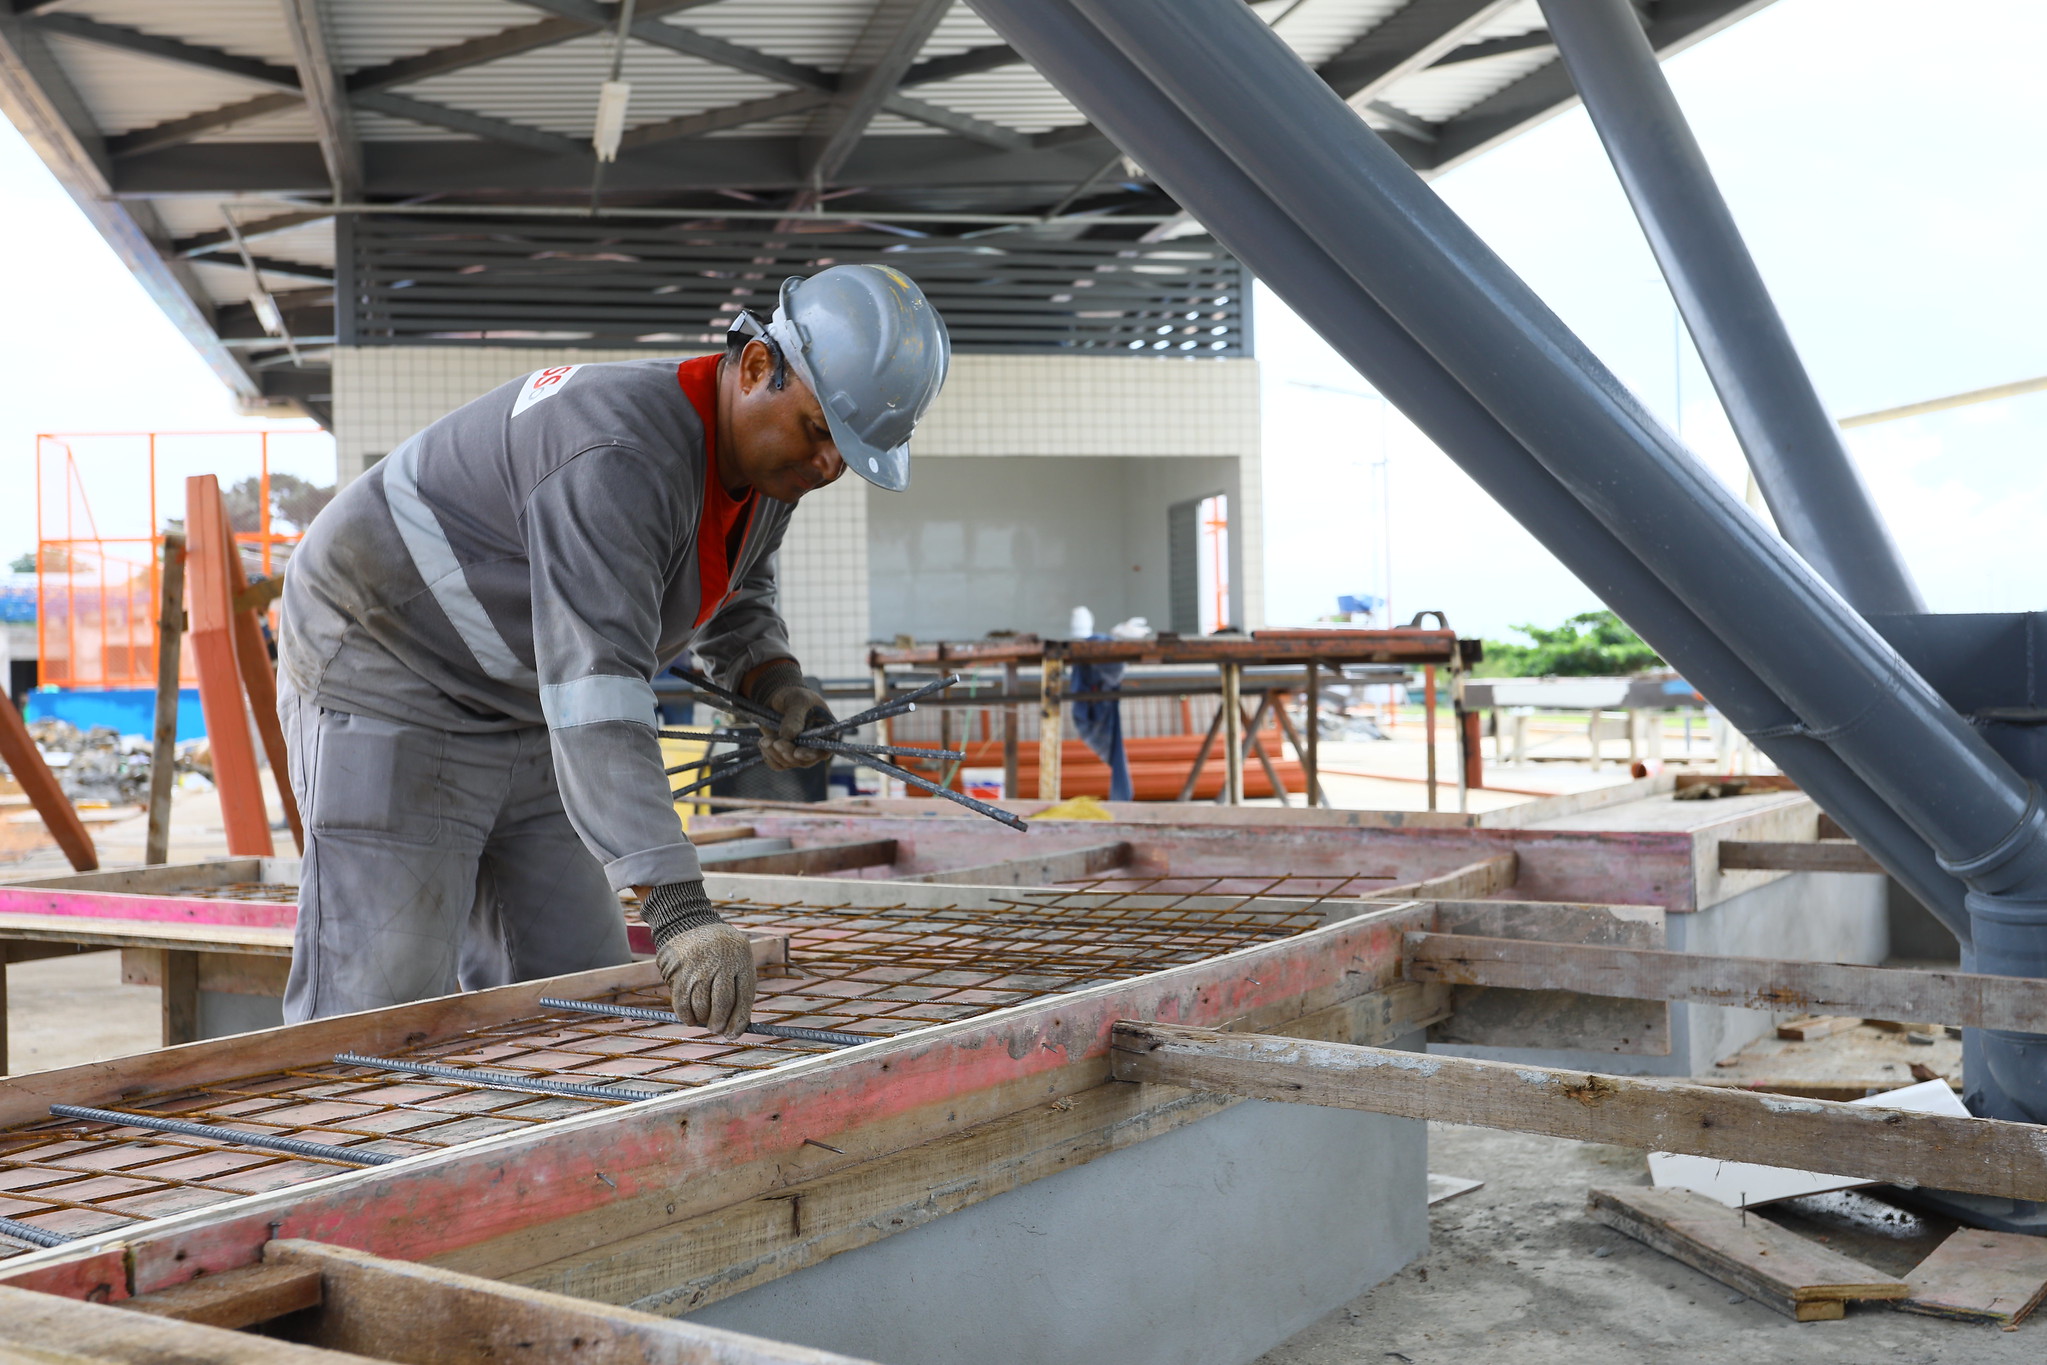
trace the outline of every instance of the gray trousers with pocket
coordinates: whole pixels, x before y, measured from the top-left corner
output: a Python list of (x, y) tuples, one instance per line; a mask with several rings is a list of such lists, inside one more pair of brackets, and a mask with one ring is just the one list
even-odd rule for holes
[(631, 958), (621, 908), (601, 866), (571, 827), (557, 789), (547, 729), (538, 727), (491, 733), (456, 733), (324, 709), (281, 685), (279, 707), (305, 839), (294, 951), (283, 1011), (290, 1023), (541, 977), (627, 963)]

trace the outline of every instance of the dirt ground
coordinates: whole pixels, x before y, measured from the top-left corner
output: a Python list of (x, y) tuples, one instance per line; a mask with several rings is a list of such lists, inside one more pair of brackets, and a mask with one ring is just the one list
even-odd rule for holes
[[(1872, 1305), (1852, 1306), (1841, 1321), (1799, 1323), (1591, 1219), (1584, 1213), (1585, 1191), (1593, 1185), (1647, 1184), (1645, 1154), (1635, 1150), (1473, 1128), (1431, 1124), (1431, 1171), (1485, 1180), (1484, 1186), (1431, 1209), (1431, 1250), (1396, 1277), (1370, 1290), (1263, 1357), (1260, 1365), (1674, 1365), (1701, 1362), (1968, 1362), (1972, 1365), (2036, 1365), (2047, 1356), (2047, 1319), (2032, 1318), (2013, 1331), (1907, 1314)], [(1823, 1195), (1798, 1230), (1836, 1238), (1832, 1245), (1897, 1275), (1916, 1262), (1947, 1230), (1909, 1217), (1859, 1229), (1851, 1217), (1858, 1200)]]

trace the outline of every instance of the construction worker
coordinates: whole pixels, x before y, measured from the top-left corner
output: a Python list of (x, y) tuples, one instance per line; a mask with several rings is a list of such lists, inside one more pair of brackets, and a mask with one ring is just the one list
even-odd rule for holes
[(285, 1016), (290, 1022), (630, 961), (618, 890), (636, 888), (678, 1016), (732, 1037), (749, 1021), (755, 981), (748, 939), (714, 911), (664, 776), (652, 679), (692, 650), (718, 681), (781, 716), (760, 747), (775, 770), (824, 761), (794, 737), (831, 713), (795, 660), (777, 604), (776, 553), (798, 499), (851, 469), (885, 490), (908, 486), (908, 437), (941, 388), (950, 356), (946, 328), (915, 283), (892, 268), (848, 264), (784, 282), (771, 322), (741, 314), (720, 357), (554, 366), (499, 388), (429, 425), (344, 490), (310, 527), (286, 575), (280, 660), (280, 709), (306, 840)]

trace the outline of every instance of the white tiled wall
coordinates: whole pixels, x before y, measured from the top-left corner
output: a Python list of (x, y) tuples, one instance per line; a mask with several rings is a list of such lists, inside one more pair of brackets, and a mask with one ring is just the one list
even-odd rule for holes
[[(1238, 462), (1231, 486), (1233, 603), (1246, 625), (1262, 624), (1259, 392), (1254, 360), (1188, 361), (1114, 357), (956, 356), (945, 391), (918, 431), (912, 452), (921, 457), (1223, 457)], [(644, 358), (647, 352), (493, 347), (346, 347), (335, 350), (335, 430), (340, 479), (352, 479), (417, 429), (496, 386), (549, 365)], [(782, 549), (783, 610), (804, 666), (829, 677), (862, 674), (870, 632), (868, 498), (889, 497), (852, 478), (804, 499)]]

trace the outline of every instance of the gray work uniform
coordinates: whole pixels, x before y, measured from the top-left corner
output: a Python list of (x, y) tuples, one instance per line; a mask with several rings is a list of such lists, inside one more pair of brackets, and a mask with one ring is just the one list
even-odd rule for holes
[(731, 590), (700, 630), (698, 531), (706, 485), (705, 433), (669, 359), (548, 368), (495, 390), (426, 427), (340, 493), (311, 525), (287, 572), (280, 645), (280, 707), (306, 838), (295, 948), (284, 1013), (295, 1021), (628, 960), (616, 888), (696, 880), (702, 872), (672, 805), (657, 737), (652, 678), (689, 649), (732, 688), (757, 664), (792, 655), (776, 606), (775, 556), (793, 506), (757, 495), (730, 570)]

